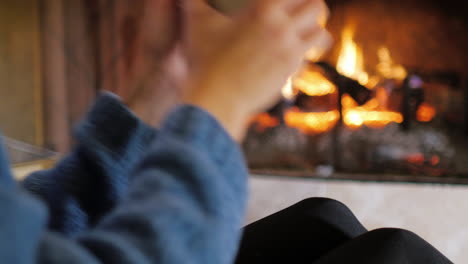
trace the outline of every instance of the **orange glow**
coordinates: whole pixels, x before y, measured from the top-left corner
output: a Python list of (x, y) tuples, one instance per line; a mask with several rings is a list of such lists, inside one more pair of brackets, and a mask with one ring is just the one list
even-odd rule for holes
[(299, 77), (294, 80), (294, 86), (306, 94), (310, 96), (322, 96), (335, 93), (337, 90), (334, 84), (327, 80), (321, 73), (313, 71), (304, 71)]
[(436, 112), (435, 108), (427, 103), (422, 103), (419, 107), (416, 114), (417, 116), (417, 120), (421, 122), (429, 122), (433, 120), (436, 114)]
[[(365, 71), (363, 50), (354, 40), (355, 31), (353, 26), (348, 26), (342, 31), (340, 53), (338, 57), (336, 68), (339, 73), (355, 80), (373, 90), (383, 78), (387, 79), (402, 80), (407, 77), (407, 72), (404, 67), (394, 62), (387, 47), (381, 47), (378, 51), (379, 64), (376, 69), (377, 75), (371, 76)], [(403, 123), (403, 117), (401, 113), (388, 110), (389, 94), (385, 89), (376, 88), (375, 97), (360, 107), (349, 95), (345, 95), (341, 98), (343, 110), (343, 124), (350, 129), (356, 129), (362, 126), (374, 128), (382, 128), (391, 123)], [(282, 91), (284, 98), (293, 99), (299, 90), (309, 96), (324, 96), (337, 93), (337, 87), (319, 72), (306, 69), (289, 79)], [(305, 133), (316, 134), (327, 132), (334, 128), (339, 120), (340, 115), (338, 110), (323, 112), (303, 112), (295, 107), (285, 111), (285, 121), (288, 126), (297, 128)], [(432, 121), (436, 113), (435, 108), (424, 102), (417, 111), (417, 119), (422, 122)], [(263, 129), (273, 127), (279, 124), (278, 120), (267, 114), (256, 116), (255, 120)], [(409, 160), (416, 163), (421, 161), (421, 155), (409, 156)], [(436, 156), (430, 161), (434, 164), (438, 163)]]
[(403, 123), (403, 117), (401, 113), (391, 111), (379, 110), (380, 105), (377, 99), (375, 97), (362, 106), (358, 106), (356, 102), (348, 95), (344, 95), (342, 99), (343, 111), (343, 120), (346, 125), (351, 128), (357, 128), (364, 125), (374, 128), (380, 128), (385, 126), (393, 122), (398, 123)]
[(278, 126), (280, 124), (279, 123), (278, 119), (273, 117), (267, 113), (263, 113), (254, 117), (251, 121), (251, 123), (255, 123), (257, 124), (259, 129), (261, 130)]
[[(393, 122), (398, 123), (403, 122), (403, 116), (398, 112), (378, 110), (377, 109), (379, 105), (377, 99), (373, 99), (364, 105), (360, 107), (350, 96), (346, 95), (342, 98), (343, 110), (343, 121), (346, 126), (352, 129), (358, 128), (364, 125), (373, 128), (381, 128)], [(285, 119), (287, 125), (297, 128), (306, 133), (318, 134), (330, 131), (335, 126), (339, 119), (339, 112), (336, 110), (325, 112), (301, 112), (299, 109), (295, 108), (286, 112)]]
[(362, 49), (353, 41), (354, 35), (354, 30), (351, 26), (347, 26), (342, 32), (341, 47), (340, 53), (336, 67), (337, 71), (343, 75), (356, 80), (363, 85), (367, 85), (369, 81), (369, 75), (365, 72), (364, 67), (364, 59)]
[(388, 79), (404, 80), (407, 76), (407, 72), (404, 68), (403, 66), (394, 63), (391, 57), (390, 52), (387, 47), (381, 47), (378, 51), (379, 63), (376, 68), (380, 75)]
[(425, 159), (424, 155), (420, 153), (418, 153), (410, 155), (405, 159), (409, 162), (415, 164), (420, 165), (424, 164)]
[(283, 86), (282, 90), (282, 94), (284, 98), (292, 100), (296, 95), (297, 93), (298, 92), (294, 89), (292, 81), (292, 77), (289, 77), (285, 85)]
[(326, 112), (318, 112), (312, 113), (302, 112), (296, 108), (293, 108), (286, 113), (285, 118), (286, 124), (292, 127), (295, 127), (306, 133), (321, 133), (326, 132), (330, 130), (334, 127), (337, 122), (339, 118), (339, 113), (337, 110)]

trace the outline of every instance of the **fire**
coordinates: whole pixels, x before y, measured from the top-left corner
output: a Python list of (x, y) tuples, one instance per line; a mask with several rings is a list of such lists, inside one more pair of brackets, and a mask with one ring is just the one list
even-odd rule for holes
[(294, 88), (293, 85), (292, 81), (292, 77), (290, 77), (287, 81), (285, 85), (283, 86), (282, 90), (282, 94), (284, 98), (291, 100), (295, 97), (297, 93)]
[(401, 113), (391, 111), (379, 110), (380, 105), (377, 98), (372, 99), (362, 106), (358, 106), (356, 102), (349, 96), (345, 95), (342, 99), (343, 111), (343, 120), (346, 125), (351, 128), (357, 128), (365, 125), (369, 127), (376, 128), (381, 128), (393, 122), (398, 123), (403, 122), (403, 117)]
[(257, 125), (257, 129), (261, 131), (266, 130), (264, 129), (275, 127), (279, 125), (279, 121), (278, 119), (271, 116), (267, 113), (261, 113), (253, 118), (251, 121), (251, 123), (256, 123)]
[(327, 80), (321, 73), (313, 71), (304, 71), (298, 78), (294, 80), (294, 86), (306, 94), (310, 96), (322, 96), (335, 93), (337, 90), (334, 84)]
[[(343, 75), (356, 80), (363, 85), (373, 90), (381, 78), (400, 80), (407, 78), (407, 72), (404, 67), (394, 62), (387, 47), (381, 47), (378, 52), (379, 63), (376, 68), (378, 76), (371, 76), (365, 71), (363, 51), (354, 40), (354, 27), (348, 26), (342, 31), (341, 48), (336, 67), (337, 71)], [(343, 124), (349, 128), (354, 129), (364, 126), (375, 128), (381, 128), (391, 123), (403, 123), (403, 114), (388, 110), (387, 103), (389, 95), (385, 89), (376, 88), (376, 96), (361, 107), (348, 94), (341, 97), (342, 103)], [(285, 111), (284, 118), (286, 125), (297, 128), (306, 133), (311, 133), (315, 134), (327, 132), (334, 128), (339, 121), (340, 115), (338, 110), (323, 112), (303, 112), (295, 107)], [(299, 91), (311, 96), (325, 96), (337, 93), (337, 87), (319, 72), (307, 69), (288, 80), (282, 91), (284, 98), (293, 99)], [(417, 111), (417, 119), (422, 122), (430, 122), (436, 114), (435, 108), (424, 102)], [(279, 121), (265, 113), (255, 119), (263, 127), (275, 127)]]
[[(364, 125), (376, 128), (380, 128), (385, 126), (392, 122), (399, 123), (403, 122), (403, 117), (401, 113), (385, 110), (385, 105), (389, 95), (383, 90), (377, 90), (377, 97), (371, 100), (362, 106), (358, 106), (356, 102), (348, 95), (343, 96), (342, 100), (343, 110), (343, 120), (346, 126), (353, 128), (357, 128)], [(341, 49), (336, 68), (338, 72), (350, 78), (357, 80), (363, 85), (369, 85), (371, 79), (364, 68), (364, 59), (362, 50), (354, 41), (354, 30), (350, 25), (343, 30), (342, 37)], [(382, 69), (388, 76), (401, 78), (406, 78), (406, 72), (402, 66), (394, 64), (390, 56), (388, 49), (382, 48), (379, 52), (380, 64)]]
[(339, 113), (337, 110), (325, 112), (317, 112), (313, 113), (301, 112), (298, 108), (294, 108), (286, 113), (285, 118), (286, 124), (292, 127), (296, 127), (306, 133), (323, 133), (328, 131), (332, 129), (335, 125), (339, 119)]
[[(346, 126), (352, 129), (358, 128), (364, 125), (374, 128), (381, 128), (393, 122), (398, 123), (403, 122), (403, 116), (397, 112), (378, 110), (379, 104), (376, 98), (371, 100), (363, 106), (359, 106), (350, 96), (346, 95), (342, 98), (343, 112), (343, 121)], [(339, 119), (339, 112), (336, 110), (325, 112), (301, 112), (298, 108), (294, 108), (286, 112), (285, 117), (286, 124), (292, 127), (296, 127), (306, 133), (311, 133), (315, 134), (327, 132), (331, 130), (335, 126)]]
[(346, 76), (354, 79), (358, 81), (363, 85), (367, 85), (369, 81), (369, 75), (365, 72), (364, 67), (364, 59), (362, 49), (353, 41), (354, 35), (354, 30), (350, 25), (343, 30), (342, 35), (342, 40), (341, 49), (336, 68), (338, 72)]
[(377, 66), (377, 70), (381, 76), (386, 77), (384, 78), (389, 79), (404, 80), (407, 76), (407, 72), (404, 68), (403, 66), (394, 63), (391, 57), (390, 52), (387, 47), (381, 47), (378, 51), (379, 63)]
[(419, 107), (416, 114), (417, 116), (417, 120), (421, 122), (429, 122), (433, 120), (436, 114), (436, 109), (432, 106), (427, 103), (422, 103)]

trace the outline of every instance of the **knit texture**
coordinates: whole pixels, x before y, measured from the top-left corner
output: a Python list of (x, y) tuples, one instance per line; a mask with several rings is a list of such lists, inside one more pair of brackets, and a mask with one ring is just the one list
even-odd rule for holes
[[(46, 227), (46, 209), (37, 201), (15, 189), (6, 190), (8, 197), (0, 196), (0, 210), (4, 211), (13, 207), (7, 204), (26, 204), (20, 213), (13, 214), (0, 224), (3, 228), (13, 225), (17, 227), (15, 235), (16, 241), (8, 247), (9, 239), (0, 232), (0, 256), (4, 259), (15, 259), (14, 264), (33, 263), (160, 263), (228, 264), (233, 262), (241, 232), (240, 228), (243, 223), (247, 192), (247, 170), (239, 147), (209, 113), (192, 106), (180, 106), (169, 115), (159, 132), (145, 125), (126, 109), (114, 95), (103, 94), (76, 132), (78, 144), (74, 151), (62, 161), (54, 169), (35, 173), (24, 181), (23, 186), (46, 204), (49, 212), (49, 228)], [(19, 245), (30, 243), (28, 252)], [(7, 167), (6, 161), (1, 161), (0, 168)], [(25, 258), (14, 258), (21, 255)]]

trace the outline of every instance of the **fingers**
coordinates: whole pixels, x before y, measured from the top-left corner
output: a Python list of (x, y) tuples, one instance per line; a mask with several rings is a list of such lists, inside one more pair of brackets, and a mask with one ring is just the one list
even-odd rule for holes
[(307, 60), (314, 61), (319, 60), (322, 55), (331, 47), (333, 43), (333, 39), (328, 31), (320, 28), (303, 36), (304, 44), (307, 51), (305, 56)]
[(302, 0), (298, 3), (296, 3), (295, 7), (290, 11), (290, 15), (292, 19), (296, 20), (302, 27), (309, 27), (309, 29), (311, 25), (318, 25), (322, 27), (325, 26), (329, 16), (329, 10), (324, 1), (322, 0)]
[(320, 12), (320, 16), (317, 17), (318, 21), (320, 21), (320, 24), (324, 23), (328, 19), (329, 11), (324, 1), (325, 0), (256, 0), (253, 6), (262, 12), (268, 13), (271, 12), (275, 12), (276, 10), (280, 10), (288, 14), (289, 16), (294, 17), (310, 16), (310, 8), (317, 8)]
[(260, 15), (260, 17), (281, 27), (287, 27), (289, 31), (295, 31), (302, 35), (307, 35), (312, 30), (319, 27), (324, 27), (329, 15), (329, 11), (324, 1), (322, 0), (257, 0), (256, 4), (258, 5), (256, 9)]
[(332, 39), (329, 33), (324, 28), (329, 15), (329, 11), (323, 0), (302, 0), (296, 3), (290, 14), (292, 22), (296, 31), (297, 36), (302, 43), (305, 50), (307, 59), (312, 60), (316, 60), (328, 50), (332, 43)]

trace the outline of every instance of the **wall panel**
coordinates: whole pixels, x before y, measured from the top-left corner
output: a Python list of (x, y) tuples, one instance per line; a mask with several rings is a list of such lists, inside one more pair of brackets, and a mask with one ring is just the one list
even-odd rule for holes
[(6, 135), (33, 144), (42, 145), (43, 141), (42, 114), (41, 69), (40, 64), (41, 60), (39, 15), (38, 0), (2, 0), (0, 3), (0, 129)]

